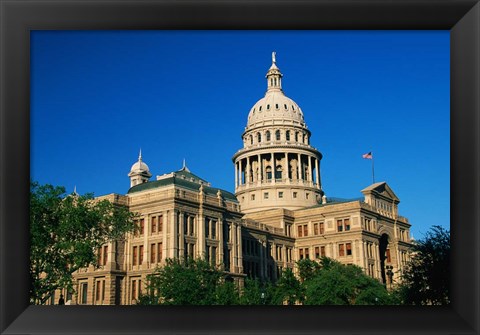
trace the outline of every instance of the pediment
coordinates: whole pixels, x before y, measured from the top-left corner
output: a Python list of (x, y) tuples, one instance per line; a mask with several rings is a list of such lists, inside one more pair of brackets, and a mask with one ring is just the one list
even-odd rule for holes
[(393, 191), (389, 185), (385, 182), (380, 182), (371, 185), (361, 191), (364, 195), (371, 194), (375, 195), (375, 197), (379, 197), (388, 200), (392, 201), (399, 202), (400, 200)]

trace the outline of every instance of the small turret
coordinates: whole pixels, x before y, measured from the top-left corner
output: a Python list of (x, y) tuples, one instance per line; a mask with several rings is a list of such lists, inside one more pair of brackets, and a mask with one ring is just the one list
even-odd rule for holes
[(141, 148), (140, 150), (138, 160), (137, 162), (132, 165), (130, 172), (128, 175), (130, 178), (130, 187), (132, 187), (139, 184), (147, 182), (152, 175), (149, 170), (149, 166), (142, 161), (142, 157)]

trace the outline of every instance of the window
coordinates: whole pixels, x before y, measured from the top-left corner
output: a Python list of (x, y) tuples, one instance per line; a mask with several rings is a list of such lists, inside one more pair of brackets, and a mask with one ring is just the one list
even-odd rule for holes
[(259, 133), (257, 133), (257, 142), (260, 143), (261, 141), (261, 134)]
[(343, 257), (344, 255), (345, 257), (345, 245), (343, 244), (339, 244), (339, 256)]
[(387, 263), (391, 263), (391, 256), (390, 249), (386, 249), (386, 259)]
[(279, 105), (277, 104), (275, 105), (276, 109), (279, 109)]
[(346, 252), (347, 256), (353, 255), (352, 254), (352, 252), (351, 243), (346, 243)]
[(103, 261), (102, 265), (104, 265), (104, 267), (107, 263), (108, 255), (108, 246), (104, 246), (103, 249)]
[(271, 109), (270, 108), (270, 105), (268, 103), (267, 105), (267, 110)]
[(276, 141), (280, 141), (280, 131), (278, 130), (277, 129), (275, 133)]
[(137, 299), (138, 295), (137, 297), (137, 282), (136, 280), (132, 280), (132, 287), (131, 291), (132, 291), (131, 297), (132, 295), (132, 300), (135, 299)]
[(253, 144), (253, 137), (254, 136), (250, 135), (250, 142), (252, 146)]
[(282, 179), (282, 166), (280, 165), (279, 164), (276, 168), (275, 174), (275, 178), (278, 179)]
[(286, 132), (286, 140), (289, 141), (290, 141), (290, 132), (288, 129)]
[(157, 229), (157, 217), (152, 217), (151, 220), (151, 234), (152, 234), (156, 233)]
[(262, 111), (262, 106), (259, 106), (259, 111)]
[(326, 255), (325, 250), (325, 246), (321, 246), (320, 249), (320, 253), (321, 257), (325, 257)]
[(314, 223), (313, 227), (314, 229), (314, 235), (318, 235), (319, 231), (318, 230), (318, 223)]
[(315, 259), (321, 258), (320, 257), (320, 247), (315, 247)]
[(324, 234), (324, 222), (320, 222), (319, 225), (319, 234)]
[(305, 248), (305, 258), (308, 259), (309, 259), (309, 248)]
[(215, 238), (216, 236), (216, 226), (217, 222), (216, 221), (212, 221), (211, 224), (211, 238)]
[(301, 261), (304, 257), (304, 253), (303, 249), (299, 249), (299, 258)]
[(337, 231), (340, 232), (345, 231), (349, 231), (350, 229), (350, 221), (347, 217), (346, 219), (338, 219), (337, 222)]
[(306, 225), (299, 225), (298, 228), (298, 237), (303, 237), (301, 236), (305, 237), (308, 236), (308, 224), (304, 224)]
[(284, 104), (284, 109), (287, 110), (288, 108), (286, 104)]
[(132, 263), (133, 265), (137, 265), (137, 246), (134, 246), (133, 248)]
[(309, 199), (309, 193), (306, 193), (306, 199)]
[(267, 180), (271, 180), (272, 178), (272, 169), (269, 165), (266, 169)]
[(304, 234), (305, 237), (308, 236), (308, 225), (305, 225), (303, 226)]
[(150, 255), (150, 262), (151, 264), (156, 263), (156, 244), (151, 244)]
[(96, 284), (95, 287), (96, 285), (95, 294), (95, 299), (97, 302), (101, 300), (101, 290), (102, 282), (101, 280), (97, 280), (95, 284)]
[(283, 192), (279, 192), (278, 194), (278, 198), (283, 198)]
[(81, 288), (81, 304), (87, 304), (88, 290), (88, 284), (86, 283), (82, 283)]
[(268, 199), (269, 198), (269, 194), (270, 193), (266, 192), (264, 194), (264, 199)]
[(293, 192), (293, 198), (297, 198), (297, 192)]
[(158, 243), (157, 246), (157, 261), (158, 263), (161, 262), (162, 258), (162, 253), (163, 247), (162, 249), (163, 244), (162, 243)]
[(144, 233), (144, 219), (142, 219), (144, 218), (140, 219), (140, 235), (141, 237)]
[(251, 200), (254, 201), (255, 199), (255, 194), (252, 194), (251, 196)]
[(210, 223), (209, 219), (206, 218), (205, 221), (205, 237), (207, 237), (207, 239), (210, 235), (210, 231), (209, 227)]
[(270, 131), (267, 131), (266, 134), (266, 141), (271, 141), (271, 135)]
[(143, 253), (144, 247), (145, 246), (141, 245), (139, 247), (139, 264), (140, 266), (143, 262)]
[(298, 237), (302, 237), (303, 235), (303, 228), (302, 226), (298, 226)]
[(162, 215), (158, 217), (158, 231), (161, 232), (162, 232), (163, 228), (163, 217)]
[(295, 132), (295, 141), (298, 142), (298, 132)]

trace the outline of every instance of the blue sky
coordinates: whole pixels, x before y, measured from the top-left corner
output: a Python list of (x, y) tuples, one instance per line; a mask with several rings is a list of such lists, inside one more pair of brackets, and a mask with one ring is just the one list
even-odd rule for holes
[(184, 157), (190, 170), (220, 188), (234, 192), (234, 166), (230, 158), (242, 145), (241, 136), (251, 107), (266, 91), (265, 75), (271, 64), (271, 51), (277, 51), (277, 63), (283, 74), (283, 88), (286, 95), (296, 101), (303, 110), (307, 126), (312, 131), (311, 144), (323, 154), (321, 169), (323, 188), (328, 197), (361, 198), (360, 190), (372, 183), (371, 161), (362, 159), (361, 155), (372, 150), (375, 164), (375, 181), (387, 181), (400, 199), (400, 214), (411, 219), (413, 236), (420, 237), (433, 225), (450, 226), (450, 168), (449, 31), (36, 31), (31, 33), (31, 177), (38, 182), (65, 186), (70, 193), (76, 185), (78, 193), (93, 192), (96, 196), (116, 192), (124, 195), (129, 189), (128, 173), (141, 147), (144, 160), (154, 176), (181, 169)]

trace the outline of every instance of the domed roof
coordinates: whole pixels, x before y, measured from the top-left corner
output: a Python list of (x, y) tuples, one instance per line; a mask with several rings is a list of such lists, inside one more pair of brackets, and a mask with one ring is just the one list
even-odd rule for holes
[(267, 80), (267, 91), (262, 99), (258, 100), (251, 109), (248, 116), (247, 129), (259, 122), (273, 120), (292, 121), (296, 123), (304, 124), (303, 112), (296, 102), (285, 95), (282, 89), (281, 82), (283, 76), (276, 64), (275, 51), (272, 55), (272, 65), (269, 69), (266, 76)]
[(149, 174), (149, 168), (147, 164), (142, 161), (142, 157), (141, 150), (140, 151), (138, 161), (133, 164), (131, 168), (130, 173), (135, 173), (148, 172)]

